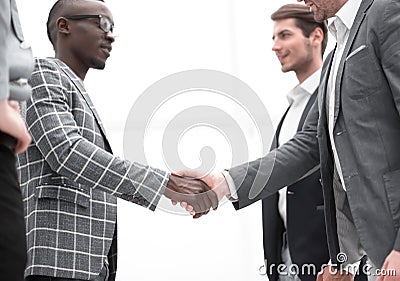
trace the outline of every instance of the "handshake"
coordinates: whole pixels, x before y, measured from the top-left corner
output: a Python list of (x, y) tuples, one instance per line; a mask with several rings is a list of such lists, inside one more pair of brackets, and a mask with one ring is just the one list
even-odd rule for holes
[(171, 173), (164, 195), (171, 200), (174, 205), (180, 202), (181, 207), (185, 208), (194, 218), (198, 218), (208, 213), (210, 209), (216, 210), (219, 202), (223, 197), (230, 194), (229, 188), (224, 176), (222, 173), (203, 175), (194, 171), (185, 171), (178, 174)]

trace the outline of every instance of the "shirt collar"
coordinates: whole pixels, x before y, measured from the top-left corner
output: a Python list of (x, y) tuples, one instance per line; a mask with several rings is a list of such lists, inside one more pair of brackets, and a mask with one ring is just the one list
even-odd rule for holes
[(300, 99), (305, 95), (311, 96), (315, 91), (318, 87), (321, 73), (321, 69), (319, 69), (316, 71), (306, 79), (300, 84), (298, 85), (287, 94), (287, 97), (289, 104), (294, 104), (292, 103)]
[(348, 30), (350, 30), (353, 24), (360, 6), (362, 1), (363, 0), (348, 0), (340, 9), (336, 14), (336, 17), (335, 17), (328, 19), (328, 23), (329, 29), (334, 36), (336, 37), (336, 29), (334, 25), (333, 24), (338, 18)]

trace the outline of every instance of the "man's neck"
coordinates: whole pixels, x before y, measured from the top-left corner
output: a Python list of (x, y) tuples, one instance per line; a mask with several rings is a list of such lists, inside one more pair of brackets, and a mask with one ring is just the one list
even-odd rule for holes
[(322, 67), (322, 59), (314, 63), (309, 67), (305, 70), (301, 71), (295, 71), (299, 84), (303, 83), (304, 81), (319, 69)]
[(56, 58), (64, 62), (67, 66), (71, 68), (74, 73), (75, 73), (83, 82), (88, 71), (88, 69), (87, 67), (82, 65), (80, 61), (79, 61), (75, 58), (68, 55), (64, 55), (61, 53), (56, 53)]

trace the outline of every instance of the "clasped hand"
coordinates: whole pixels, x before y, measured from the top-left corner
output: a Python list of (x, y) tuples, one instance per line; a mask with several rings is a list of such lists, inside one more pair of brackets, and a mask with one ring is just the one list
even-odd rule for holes
[(194, 218), (198, 218), (208, 213), (210, 209), (216, 210), (218, 206), (218, 203), (225, 194), (228, 189), (225, 180), (222, 174), (210, 174), (206, 176), (202, 176), (200, 173), (193, 171), (185, 171), (178, 174), (171, 174), (165, 193), (165, 196), (170, 199), (175, 206), (179, 201), (181, 206), (191, 213)]

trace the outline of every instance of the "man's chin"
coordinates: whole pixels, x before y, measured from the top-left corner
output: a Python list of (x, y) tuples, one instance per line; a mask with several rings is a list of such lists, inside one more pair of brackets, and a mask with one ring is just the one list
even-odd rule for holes
[(105, 63), (101, 65), (98, 65), (92, 68), (99, 70), (103, 70), (105, 67)]
[(284, 73), (290, 72), (292, 69), (290, 69), (290, 68), (286, 66), (286, 68), (283, 64), (281, 67), (281, 71)]
[(92, 68), (95, 69), (101, 70), (105, 68), (106, 62), (105, 60), (93, 60), (92, 63)]

